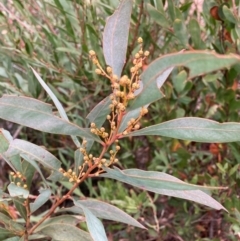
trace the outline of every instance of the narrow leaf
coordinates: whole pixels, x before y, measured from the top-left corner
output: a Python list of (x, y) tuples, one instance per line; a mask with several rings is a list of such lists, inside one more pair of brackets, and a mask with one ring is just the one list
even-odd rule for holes
[(93, 240), (90, 235), (86, 232), (72, 225), (60, 222), (58, 223), (56, 223), (50, 224), (41, 230), (41, 234), (42, 233), (56, 240), (61, 241), (71, 240), (72, 241), (93, 241)]
[[(5, 239), (2, 241), (20, 241), (20, 237), (15, 236), (15, 237)], [(0, 240), (2, 240), (1, 238)]]
[(170, 25), (165, 13), (158, 10), (150, 4), (148, 2), (147, 6), (147, 10), (150, 16), (156, 23), (165, 28), (170, 28)]
[(26, 208), (24, 204), (26, 200), (25, 198), (18, 197), (14, 197), (12, 198), (13, 200), (14, 206), (15, 206), (17, 210), (20, 214), (20, 215), (26, 222), (27, 218), (27, 213)]
[(51, 190), (49, 189), (44, 189), (46, 190), (42, 190), (41, 189), (40, 194), (37, 198), (33, 203), (30, 203), (30, 208), (32, 214), (34, 212), (48, 201), (50, 196), (51, 196)]
[(223, 13), (227, 20), (232, 23), (235, 24), (238, 22), (238, 21), (235, 16), (234, 17), (233, 11), (231, 11), (225, 4), (222, 8)]
[(5, 161), (15, 172), (18, 169), (15, 166), (8, 157), (7, 158), (4, 152), (6, 152), (9, 147), (10, 143), (13, 139), (9, 132), (3, 129), (0, 129), (0, 155), (1, 159)]
[(15, 236), (15, 234), (13, 232), (1, 227), (0, 228), (0, 240), (3, 240), (13, 236)]
[(181, 44), (183, 48), (187, 48), (188, 42), (188, 34), (185, 23), (180, 19), (175, 19), (174, 23), (173, 24), (174, 33), (177, 38)]
[(195, 20), (194, 18), (190, 20), (188, 26), (189, 32), (191, 36), (192, 44), (193, 42), (193, 47), (196, 49), (204, 49), (206, 48), (205, 44), (202, 39), (201, 34), (201, 29), (199, 23), (196, 19)]
[(4, 95), (0, 100), (0, 118), (16, 123), (33, 128), (34, 129), (55, 134), (71, 135), (75, 135), (84, 138), (84, 137), (98, 141), (100, 140), (95, 136), (90, 133), (89, 129), (82, 128), (72, 123), (62, 119), (52, 114), (52, 110), (51, 105), (45, 104), (45, 103), (35, 99), (27, 97), (14, 96)]
[(16, 222), (16, 221), (10, 218), (2, 213), (0, 213), (0, 224), (3, 224), (6, 229), (10, 231), (11, 231), (16, 234), (20, 234), (24, 232), (24, 227)]
[[(157, 59), (150, 64), (146, 70), (142, 73), (141, 78), (143, 85), (142, 91), (135, 99), (131, 104), (129, 108), (130, 110), (138, 108), (162, 98), (162, 94), (157, 92), (159, 92), (158, 88), (161, 87), (156, 85), (156, 79), (167, 69), (176, 66), (186, 66), (189, 70), (189, 74), (188, 78), (191, 78), (221, 69), (223, 68), (227, 68), (239, 62), (240, 57), (236, 55), (220, 55), (212, 52), (200, 51), (188, 51), (183, 53), (177, 53), (165, 55)], [(163, 80), (162, 84), (165, 82)]]
[(110, 110), (109, 106), (111, 103), (111, 101), (109, 97), (108, 97), (104, 99), (95, 106), (87, 116), (86, 118), (91, 122), (89, 123), (95, 123), (97, 127), (102, 127), (102, 126), (105, 121), (107, 116), (110, 112)]
[(36, 228), (35, 233), (41, 232), (41, 230), (49, 226), (50, 225), (62, 223), (63, 225), (67, 224), (69, 225), (76, 226), (79, 222), (79, 220), (75, 217), (71, 215), (60, 215), (62, 216), (58, 216), (56, 217), (50, 218), (46, 220), (40, 225)]
[(127, 127), (128, 125), (128, 121), (129, 123), (130, 119), (134, 118), (135, 119), (139, 117), (140, 116), (140, 112), (142, 108), (141, 107), (136, 109), (135, 109), (127, 112), (124, 116), (121, 122), (120, 128), (119, 129), (119, 133), (123, 132)]
[(54, 156), (49, 152), (43, 148), (41, 147), (26, 141), (18, 139), (14, 139), (10, 144), (10, 146), (8, 150), (5, 154), (8, 156), (12, 156), (21, 153), (19, 154), (24, 154), (28, 156), (31, 159), (35, 160), (39, 162), (44, 166), (48, 168), (53, 170), (57, 170), (60, 168), (61, 162)]
[(24, 199), (28, 198), (29, 192), (29, 191), (12, 183), (11, 182), (8, 186), (8, 190), (11, 197), (23, 197)]
[[(82, 200), (79, 200), (75, 202), (79, 203), (89, 209), (96, 217), (109, 220), (120, 222), (135, 226), (141, 228), (145, 228), (144, 226), (139, 223), (139, 222), (123, 211), (116, 207), (110, 204), (94, 199), (86, 199)], [(59, 210), (62, 212), (71, 212), (81, 214), (83, 214), (83, 210), (76, 206)]]
[(206, 119), (193, 117), (183, 117), (185, 118), (180, 118), (161, 123), (162, 124), (153, 125), (131, 133), (130, 136), (154, 135), (158, 135), (168, 137), (185, 140), (188, 140), (197, 142), (216, 143), (220, 143), (240, 141), (240, 124), (232, 122), (226, 123), (221, 123), (214, 121)]
[(111, 66), (113, 70), (113, 73), (120, 77), (125, 62), (128, 40), (128, 36), (130, 24), (132, 7), (133, 1), (131, 0), (122, 0), (117, 10), (107, 20), (103, 35), (103, 49), (105, 60), (107, 65)]
[(26, 179), (26, 184), (29, 191), (30, 189), (32, 184), (33, 178), (35, 171), (36, 171), (34, 166), (33, 166), (28, 162), (25, 160), (24, 160), (21, 162), (22, 166), (22, 174)]
[[(51, 98), (53, 101), (62, 119), (69, 121), (69, 120), (65, 111), (62, 105), (50, 88), (47, 85), (37, 72), (32, 68), (31, 68), (34, 74), (38, 80), (39, 82)], [(80, 147), (80, 144), (76, 136), (72, 136), (71, 135), (72, 139), (77, 147)]]
[(101, 221), (87, 208), (79, 203), (74, 201), (74, 204), (78, 207), (80, 207), (83, 211), (86, 218), (86, 222), (88, 227), (88, 229), (94, 241), (108, 241), (103, 225)]
[(37, 172), (39, 172), (39, 173), (41, 177), (45, 183), (47, 185), (48, 185), (46, 180), (42, 173), (41, 169), (40, 169), (38, 164), (37, 164), (33, 158), (35, 157), (32, 157), (26, 154), (21, 154), (21, 156), (24, 160), (28, 162), (34, 167)]
[(180, 198), (190, 200), (210, 207), (218, 210), (221, 209), (227, 210), (223, 206), (206, 193), (201, 191), (200, 189), (205, 190), (210, 189), (207, 187), (192, 185), (184, 182), (172, 176), (165, 173), (156, 172), (152, 171), (144, 171), (136, 169), (129, 169), (123, 171), (115, 167), (114, 169), (105, 168), (107, 173), (101, 175), (101, 176), (111, 178), (137, 187), (146, 190), (156, 193)]
[[(163, 84), (171, 73), (173, 69), (173, 67), (170, 67), (164, 71), (158, 76), (156, 77), (155, 82), (157, 86), (158, 87), (151, 85), (153, 86), (149, 86), (147, 90), (145, 90), (152, 93), (147, 96), (143, 96), (143, 98), (140, 96), (144, 90), (143, 83), (140, 90), (137, 90), (137, 94), (135, 93), (137, 95), (136, 99), (139, 101), (137, 103), (135, 100), (130, 103), (130, 107), (126, 110), (133, 110), (140, 107), (147, 106), (153, 102), (153, 101), (158, 100), (164, 97), (164, 95), (160, 89)], [(142, 102), (143, 104), (143, 105), (141, 104)]]
[(9, 146), (9, 142), (12, 141), (12, 138), (9, 132), (3, 129), (0, 129), (0, 153), (2, 153), (6, 151), (7, 151), (7, 150)]

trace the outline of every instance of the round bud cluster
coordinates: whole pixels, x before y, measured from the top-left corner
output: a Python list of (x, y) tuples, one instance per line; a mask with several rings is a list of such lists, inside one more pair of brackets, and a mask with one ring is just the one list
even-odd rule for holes
[(140, 36), (137, 41), (140, 45), (141, 44), (143, 43), (143, 40)]
[(126, 109), (127, 108), (123, 105), (125, 104), (119, 103), (118, 102), (117, 109), (120, 110), (122, 112), (124, 112)]
[(140, 54), (138, 53), (135, 54), (135, 59), (136, 59), (140, 58)]
[(143, 107), (140, 112), (141, 117), (142, 116), (148, 113), (148, 109), (144, 107)]
[(12, 183), (15, 183), (17, 186), (22, 187), (25, 189), (29, 188), (27, 186), (27, 184), (25, 184), (26, 179), (18, 170), (15, 174), (15, 172), (10, 172), (10, 176), (12, 177), (13, 181)]
[(140, 124), (136, 124), (134, 127), (135, 130), (138, 130), (140, 128)]
[(118, 76), (117, 75), (113, 75), (112, 78), (113, 81), (118, 81)]
[(131, 73), (133, 73), (137, 70), (136, 69), (135, 67), (131, 67), (130, 70)]
[(90, 128), (91, 133), (92, 133), (101, 137), (105, 139), (108, 138), (109, 134), (106, 132), (104, 127), (101, 127), (99, 130), (96, 126), (95, 123), (91, 123), (91, 130)]
[(116, 151), (119, 151), (121, 148), (118, 144), (116, 147)]
[(101, 70), (97, 68), (96, 70), (95, 68), (95, 73), (99, 75), (103, 74), (102, 73), (102, 71)]
[(89, 52), (90, 57), (96, 56), (96, 55), (95, 51), (91, 50)]
[(126, 75), (124, 75), (120, 78), (119, 83), (119, 84), (123, 86), (127, 84), (128, 80), (128, 76)]
[(133, 83), (132, 85), (132, 89), (133, 91), (139, 89), (140, 88), (140, 84), (138, 83)]
[(134, 124), (136, 120), (133, 118), (132, 118), (128, 121), (127, 125), (130, 126)]
[(150, 53), (149, 51), (145, 51), (144, 54), (145, 57), (148, 57)]
[(112, 69), (109, 65), (106, 69), (106, 70), (108, 74), (112, 74)]
[(62, 168), (59, 168), (59, 173), (60, 171), (63, 175), (65, 177), (69, 179), (69, 182), (77, 182), (78, 180), (78, 176), (77, 178), (76, 171), (75, 173), (72, 169), (68, 169), (68, 171), (66, 171)]

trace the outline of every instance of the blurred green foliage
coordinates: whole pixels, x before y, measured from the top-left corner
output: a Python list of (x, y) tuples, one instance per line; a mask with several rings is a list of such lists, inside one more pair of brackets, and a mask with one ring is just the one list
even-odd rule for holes
[[(51, 101), (34, 77), (30, 65), (41, 75), (64, 106), (70, 119), (83, 127), (88, 125), (85, 117), (93, 107), (110, 92), (106, 79), (96, 76), (87, 52), (93, 48), (97, 53), (100, 61), (104, 62), (102, 51), (102, 34), (106, 18), (113, 13), (120, 1), (114, 0), (92, 0), (87, 1), (73, 0), (47, 0), (41, 1), (1, 0), (0, 6), (0, 93), (32, 96), (41, 100)], [(119, 157), (122, 167), (135, 167), (166, 172), (189, 182), (203, 185), (207, 183), (216, 186), (229, 186), (228, 190), (217, 194), (216, 198), (229, 210), (229, 215), (219, 211), (210, 211), (206, 208), (189, 202), (149, 194), (132, 189), (126, 189), (125, 185), (118, 182), (106, 180), (86, 182), (79, 195), (87, 195), (108, 201), (141, 219), (150, 229), (146, 231), (135, 229), (126, 230), (123, 225), (111, 224), (107, 229), (113, 241), (123, 238), (130, 240), (239, 240), (240, 230), (239, 198), (240, 170), (239, 166), (240, 160), (239, 143), (225, 144), (200, 144), (157, 137), (141, 138), (136, 137), (122, 143), (123, 150)], [(219, 53), (240, 53), (240, 30), (239, 1), (207, 0), (198, 6), (194, 1), (162, 0), (137, 0), (134, 5), (130, 30), (129, 43), (125, 70), (129, 65), (135, 50), (137, 37), (141, 36), (144, 41), (144, 47), (150, 51), (150, 61), (161, 55), (175, 52), (184, 49), (213, 50)], [(153, 124), (179, 117), (188, 116), (206, 117), (221, 122), (232, 121), (239, 122), (240, 93), (239, 82), (240, 64), (228, 70), (220, 71), (190, 80), (186, 79), (189, 71), (183, 67), (175, 68), (163, 89), (166, 98), (151, 105), (145, 124)], [(9, 123), (1, 121), (1, 125), (7, 125), (15, 137), (19, 135), (38, 144), (50, 145), (48, 149), (56, 153), (67, 169), (72, 166), (73, 154), (70, 139), (63, 137), (59, 139), (52, 135), (48, 135), (24, 128), (24, 132)], [(3, 172), (3, 186), (6, 176)]]

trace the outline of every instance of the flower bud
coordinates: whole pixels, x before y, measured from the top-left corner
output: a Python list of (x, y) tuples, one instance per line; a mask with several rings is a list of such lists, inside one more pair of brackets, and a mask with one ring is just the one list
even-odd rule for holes
[(145, 57), (149, 56), (150, 52), (149, 51), (145, 51), (144, 54)]
[(139, 44), (143, 43), (143, 40), (140, 36), (137, 41), (138, 41)]
[(96, 70), (95, 68), (95, 73), (99, 75), (103, 73), (102, 72), (101, 70), (97, 68)]
[(135, 56), (136, 59), (140, 58), (140, 54), (138, 53), (136, 53)]
[(110, 74), (112, 73), (112, 69), (109, 65), (106, 69), (107, 73)]
[(96, 55), (95, 51), (91, 50), (90, 49), (89, 54), (91, 57), (92, 57)]

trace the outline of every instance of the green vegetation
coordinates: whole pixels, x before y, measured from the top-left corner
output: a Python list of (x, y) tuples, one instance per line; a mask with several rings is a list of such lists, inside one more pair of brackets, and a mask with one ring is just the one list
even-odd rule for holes
[(44, 240), (104, 240), (190, 240), (238, 240), (240, 235), (239, 174), (240, 153), (238, 148), (240, 139), (239, 106), (240, 40), (240, 16), (239, 1), (206, 0), (201, 4), (195, 1), (113, 0), (80, 1), (76, 0), (49, 0), (39, 1), (3, 0), (0, 4), (0, 156), (1, 163), (0, 198), (0, 240), (11, 241)]

